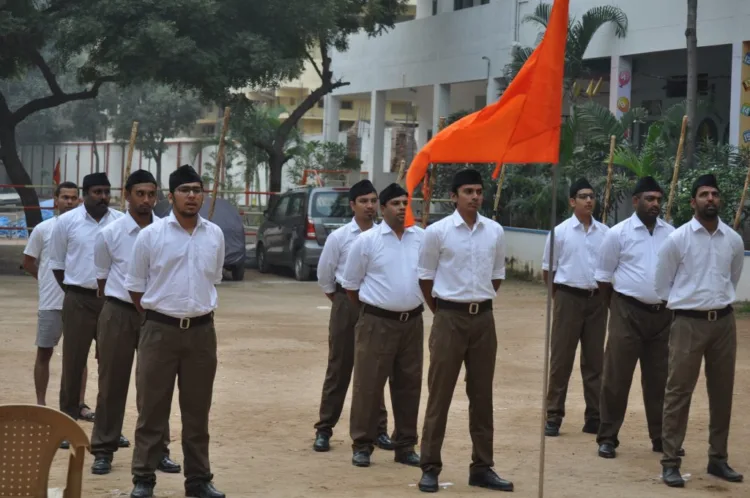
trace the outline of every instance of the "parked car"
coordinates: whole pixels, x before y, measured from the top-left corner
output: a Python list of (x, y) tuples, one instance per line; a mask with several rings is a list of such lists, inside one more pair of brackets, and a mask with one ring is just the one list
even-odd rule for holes
[(282, 194), (271, 196), (268, 208), (264, 213), (264, 220), (258, 230), (257, 236), (256, 253), (259, 272), (267, 273), (274, 267), (284, 267), (292, 269), (297, 280), (303, 281), (311, 279), (315, 273), (323, 247), (328, 235), (334, 230), (352, 221), (353, 213), (349, 205), (348, 187), (310, 187), (295, 188)]

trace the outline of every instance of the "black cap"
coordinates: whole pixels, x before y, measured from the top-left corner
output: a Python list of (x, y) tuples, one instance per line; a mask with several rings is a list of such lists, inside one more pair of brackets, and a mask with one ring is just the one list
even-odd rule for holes
[(102, 186), (111, 186), (106, 173), (94, 173), (87, 175), (83, 178), (82, 189), (84, 193), (91, 187)]
[(185, 184), (198, 182), (203, 185), (202, 177), (189, 165), (183, 165), (170, 174), (169, 181), (169, 189), (172, 194), (178, 186)]
[(697, 178), (693, 184), (692, 188), (691, 197), (695, 199), (697, 192), (700, 187), (713, 187), (719, 190), (718, 184), (716, 178), (713, 174), (706, 174)]
[(467, 169), (459, 171), (455, 174), (453, 179), (452, 186), (452, 192), (456, 194), (458, 190), (461, 186), (468, 185), (482, 185), (483, 181), (481, 175), (477, 170), (473, 169)]
[(378, 194), (373, 184), (369, 180), (365, 179), (358, 182), (351, 186), (349, 192), (349, 201), (355, 201), (357, 197), (373, 193)]
[(125, 185), (126, 190), (130, 190), (134, 185), (139, 184), (151, 183), (157, 185), (156, 179), (154, 177), (149, 171), (140, 169), (133, 172), (128, 178)]
[(570, 198), (575, 198), (580, 190), (589, 189), (593, 191), (593, 188), (589, 182), (584, 178), (580, 178), (580, 179), (573, 183), (570, 188), (569, 195)]
[(655, 179), (651, 176), (647, 176), (639, 179), (635, 186), (633, 193), (634, 196), (644, 192), (659, 192), (663, 193), (663, 190)]
[(389, 201), (395, 198), (408, 195), (407, 191), (397, 183), (392, 183), (380, 192), (379, 201), (381, 205), (385, 205)]

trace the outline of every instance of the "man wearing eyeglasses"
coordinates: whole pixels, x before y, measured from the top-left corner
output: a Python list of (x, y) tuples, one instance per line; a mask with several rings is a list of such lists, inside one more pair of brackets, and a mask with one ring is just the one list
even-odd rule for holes
[(131, 498), (152, 498), (156, 480), (155, 473), (163, 454), (163, 436), (168, 421), (176, 378), (179, 386), (186, 496), (200, 498), (224, 498), (224, 494), (216, 490), (212, 483), (209, 455), (209, 414), (217, 365), (217, 341), (213, 317), (218, 301), (215, 285), (221, 282), (225, 251), (224, 237), (220, 227), (198, 215), (204, 200), (202, 180), (192, 167), (184, 164), (170, 175), (169, 182), (171, 213), (141, 230), (136, 239), (125, 285), (137, 309), (145, 315), (139, 341), (136, 374), (137, 395), (140, 409), (136, 429), (132, 468), (134, 487)]
[(574, 215), (555, 227), (554, 255), (550, 262), (550, 236), (548, 236), (543, 258), (543, 277), (546, 284), (552, 277), (554, 285), (554, 305), (551, 341), (550, 371), (547, 398), (547, 418), (545, 434), (552, 437), (558, 436), (565, 413), (565, 401), (579, 341), (581, 345), (581, 367), (585, 404), (583, 433), (597, 434), (600, 423), (599, 400), (608, 309), (595, 279), (595, 273), (600, 247), (608, 230), (607, 226), (595, 220), (592, 215), (595, 205), (595, 193), (589, 182), (582, 178), (572, 184), (569, 196), (569, 203)]

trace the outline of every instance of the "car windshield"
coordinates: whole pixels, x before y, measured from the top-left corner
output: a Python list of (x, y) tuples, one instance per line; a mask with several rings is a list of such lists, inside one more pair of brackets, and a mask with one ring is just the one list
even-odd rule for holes
[(349, 205), (348, 191), (330, 191), (313, 193), (311, 215), (316, 218), (349, 218), (354, 215)]

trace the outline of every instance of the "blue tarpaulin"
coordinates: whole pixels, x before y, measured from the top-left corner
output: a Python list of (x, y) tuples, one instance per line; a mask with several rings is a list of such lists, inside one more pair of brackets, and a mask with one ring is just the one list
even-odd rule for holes
[[(54, 214), (54, 199), (48, 199), (40, 202), (40, 207), (45, 209), (41, 209), (41, 212), (43, 220), (50, 219)], [(11, 238), (26, 239), (28, 236), (28, 230), (18, 230), (0, 229), (0, 237)], [(25, 218), (22, 218), (12, 223), (7, 216), (0, 216), (0, 226), (4, 227), (25, 228), (27, 227)]]

